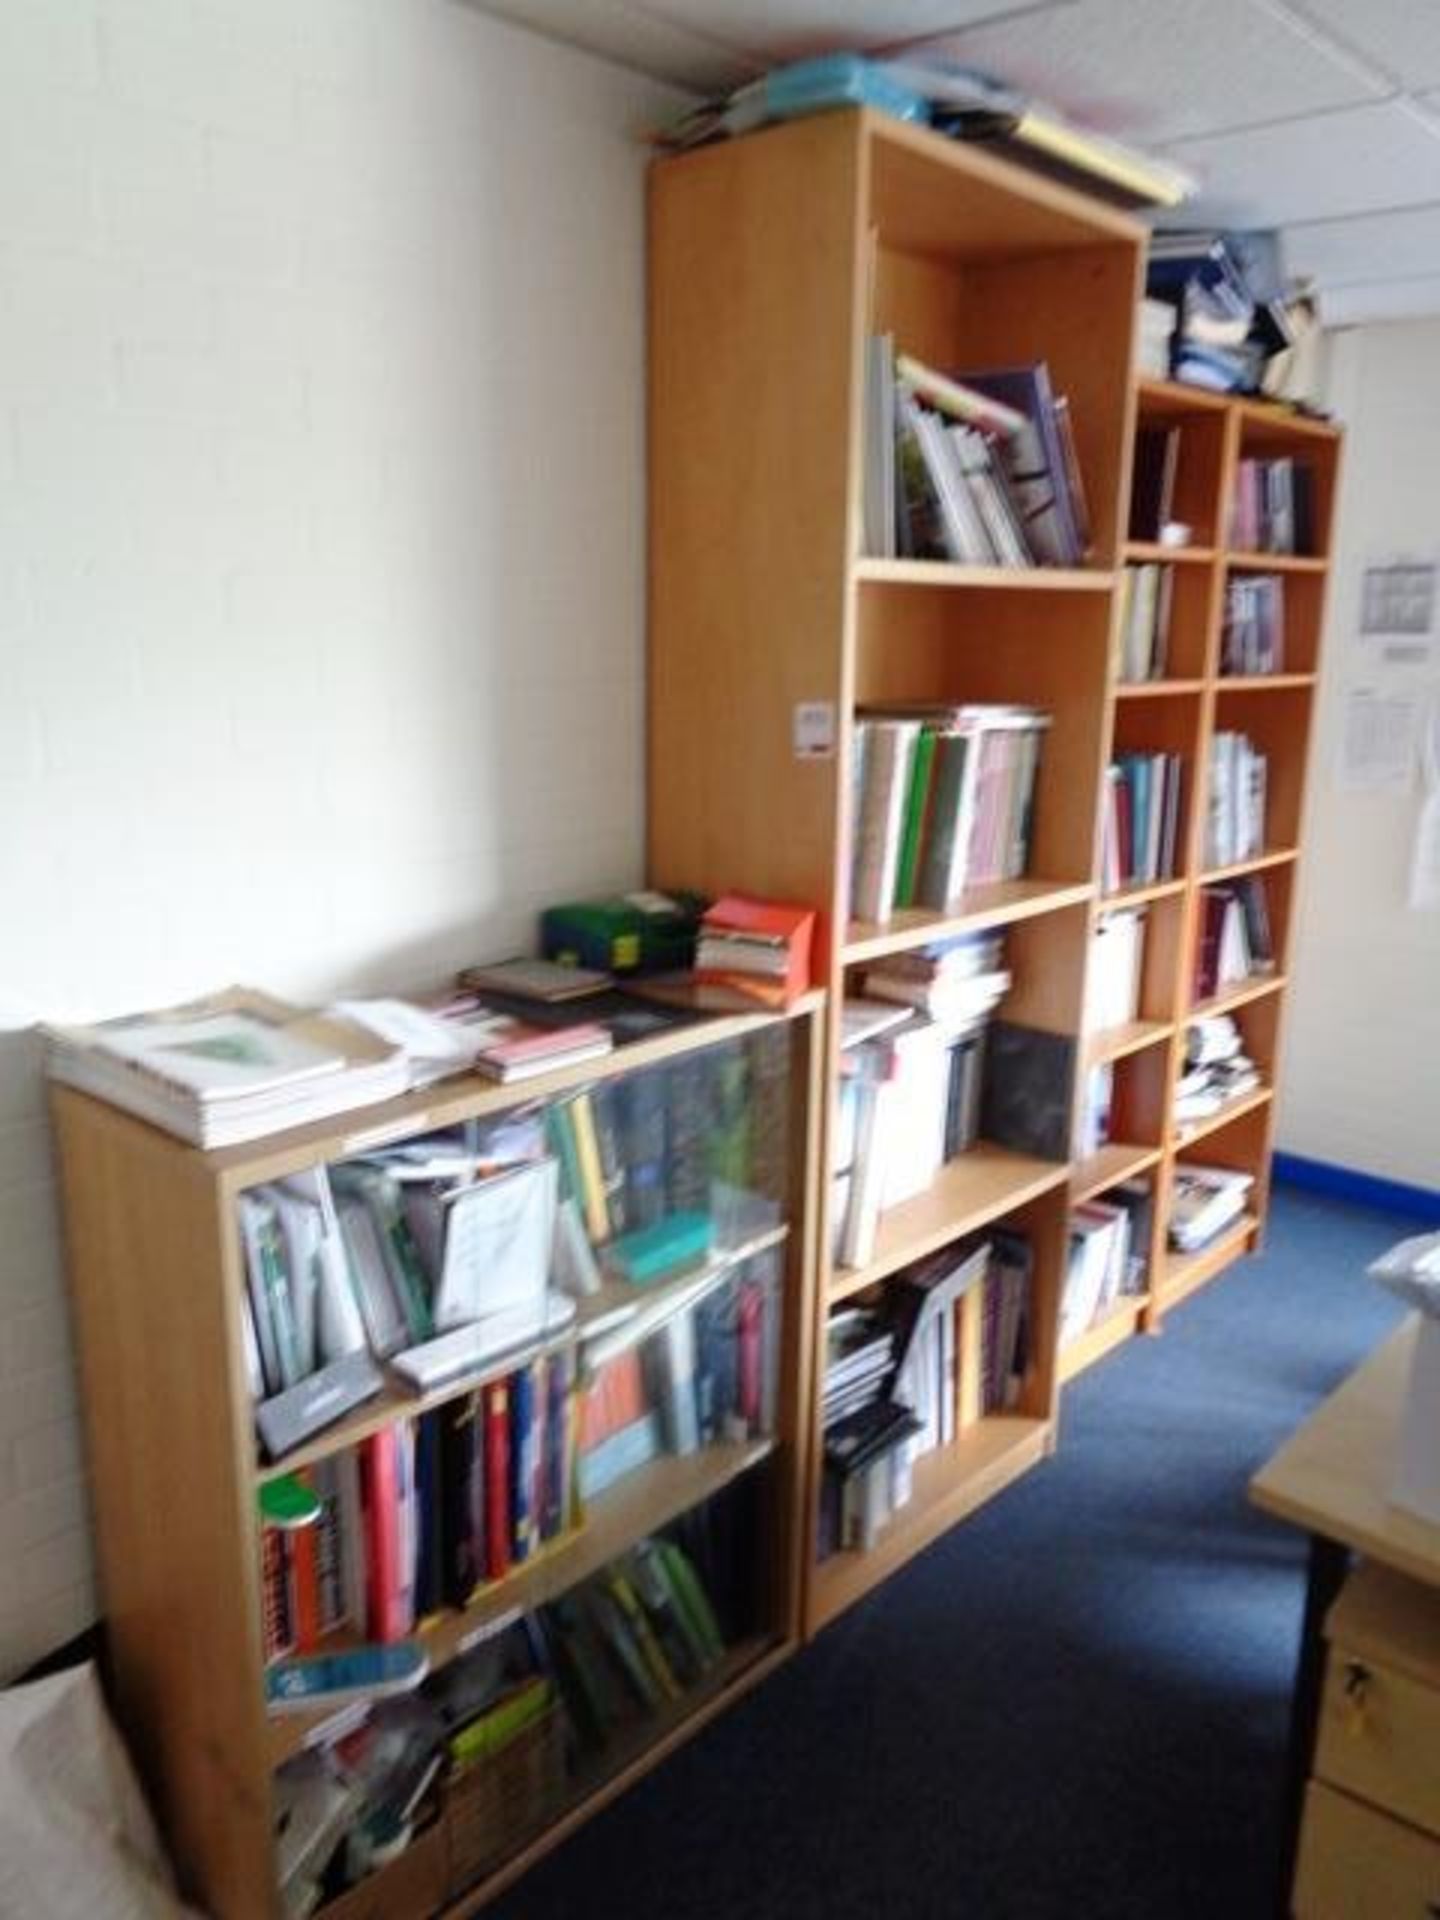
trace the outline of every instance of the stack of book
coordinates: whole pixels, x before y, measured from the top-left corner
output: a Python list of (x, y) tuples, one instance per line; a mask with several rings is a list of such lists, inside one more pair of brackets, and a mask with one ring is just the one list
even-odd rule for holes
[(932, 558), (969, 566), (1078, 566), (1089, 552), (1088, 520), (1068, 401), (1053, 392), (1045, 362), (1021, 368), (947, 374), (896, 352), (892, 336), (871, 338), (867, 348), (865, 515), (867, 551), (876, 558)]
[(826, 1395), (851, 1365), (867, 1368), (864, 1388), (834, 1390), (835, 1416), (825, 1421), (820, 1520), (820, 1554), (873, 1546), (887, 1522), (911, 1500), (914, 1465), (924, 1454), (949, 1445), (978, 1419), (1016, 1406), (1028, 1365), (1028, 1328), (1033, 1255), (1025, 1237), (1001, 1232), (984, 1241), (947, 1249), (891, 1280), (882, 1306), (866, 1308), (856, 1318), (832, 1316), (827, 1353)]
[(1170, 879), (1175, 873), (1184, 767), (1181, 755), (1162, 752), (1130, 752), (1121, 754), (1109, 767), (1102, 820), (1102, 886), (1108, 891)]
[(1145, 948), (1146, 911), (1143, 907), (1103, 913), (1096, 921), (1091, 934), (1085, 981), (1085, 1000), (1081, 1026), (1086, 1033), (1102, 1032), (1125, 1026), (1138, 1018)]
[(1151, 1193), (1148, 1182), (1137, 1180), (1124, 1183), (1104, 1197), (1076, 1208), (1071, 1215), (1066, 1273), (1061, 1297), (1060, 1340), (1063, 1346), (1103, 1318), (1120, 1297), (1146, 1291)]
[(1247, 876), (1235, 881), (1206, 887), (1201, 891), (1201, 921), (1194, 997), (1206, 1000), (1226, 988), (1274, 971), (1276, 962), (1264, 880), (1258, 876)]
[(1181, 1127), (1220, 1113), (1229, 1102), (1259, 1089), (1262, 1083), (1258, 1065), (1245, 1053), (1243, 1039), (1236, 1022), (1230, 1015), (1205, 1016), (1187, 1023), (1184, 1069), (1176, 1087), (1173, 1111), (1176, 1126)]
[(1121, 574), (1121, 590), (1119, 679), (1125, 683), (1140, 683), (1164, 678), (1168, 668), (1169, 631), (1173, 590), (1173, 568), (1157, 562), (1126, 566)]
[(406, 1052), (352, 1022), (304, 1011), (253, 989), (236, 987), (198, 1001), (89, 1026), (47, 1029), (47, 1072), (54, 1079), (115, 1105), (204, 1149), (233, 1145), (399, 1095), (411, 1084)]
[(913, 906), (943, 912), (968, 888), (1020, 877), (1027, 869), (1042, 735), (1049, 715), (1024, 706), (908, 704), (861, 707), (854, 732), (851, 809), (850, 912), (863, 921), (885, 921), (897, 910)]
[(1287, 455), (1264, 459), (1245, 457), (1238, 464), (1231, 513), (1230, 545), (1240, 551), (1306, 556), (1315, 552), (1315, 506), (1313, 469), (1305, 463)]
[(788, 1006), (809, 988), (814, 911), (730, 895), (713, 902), (702, 917), (694, 971), (699, 982), (729, 987), (771, 1006)]
[(1205, 859), (1208, 867), (1222, 867), (1256, 857), (1264, 850), (1268, 758), (1241, 732), (1217, 731), (1211, 741)]
[(1225, 1233), (1244, 1214), (1247, 1196), (1254, 1184), (1254, 1176), (1234, 1169), (1183, 1162), (1176, 1166), (1172, 1183), (1169, 1234), (1172, 1245), (1179, 1251), (1191, 1253), (1201, 1250)]
[(1226, 676), (1277, 674), (1283, 671), (1284, 583), (1282, 575), (1231, 575), (1227, 581), (1221, 649), (1221, 673)]

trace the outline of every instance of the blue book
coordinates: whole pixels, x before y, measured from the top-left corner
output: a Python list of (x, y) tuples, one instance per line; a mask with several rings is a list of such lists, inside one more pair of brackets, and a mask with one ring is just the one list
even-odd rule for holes
[(579, 1465), (579, 1490), (583, 1500), (592, 1500), (629, 1474), (657, 1457), (662, 1451), (660, 1420), (657, 1413), (651, 1410), (580, 1457)]
[(704, 1261), (711, 1250), (714, 1226), (708, 1214), (688, 1211), (667, 1214), (650, 1226), (638, 1228), (614, 1240), (604, 1251), (605, 1263), (632, 1285), (645, 1287)]
[(520, 1368), (510, 1379), (510, 1480), (511, 1558), (517, 1563), (528, 1559), (535, 1545), (537, 1466), (539, 1427), (537, 1420), (535, 1370), (533, 1365)]

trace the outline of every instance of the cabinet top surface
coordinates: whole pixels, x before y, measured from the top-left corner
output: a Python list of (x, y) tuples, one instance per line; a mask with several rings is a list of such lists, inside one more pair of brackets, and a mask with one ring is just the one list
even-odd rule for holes
[(1393, 1505), (1389, 1498), (1400, 1411), (1406, 1391), (1418, 1322), (1413, 1315), (1326, 1399), (1252, 1479), (1249, 1492), (1253, 1503), (1278, 1517), (1367, 1554), (1419, 1580), (1440, 1586), (1440, 1529)]

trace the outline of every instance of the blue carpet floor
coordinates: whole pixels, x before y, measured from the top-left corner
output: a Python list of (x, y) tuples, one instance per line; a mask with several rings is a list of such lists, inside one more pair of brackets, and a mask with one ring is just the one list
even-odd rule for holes
[(601, 1911), (640, 1920), (871, 1920), (1258, 1920), (1270, 1912), (1288, 1707), (1302, 1600), (1304, 1542), (1246, 1505), (1247, 1478), (1399, 1318), (1362, 1267), (1413, 1226), (1389, 1215), (1283, 1190), (1277, 1196), (1268, 1248), (1174, 1313), (1162, 1337), (1128, 1344), (1066, 1392), (1059, 1455), (936, 1544), (519, 1884), (491, 1910), (498, 1920), (546, 1920)]

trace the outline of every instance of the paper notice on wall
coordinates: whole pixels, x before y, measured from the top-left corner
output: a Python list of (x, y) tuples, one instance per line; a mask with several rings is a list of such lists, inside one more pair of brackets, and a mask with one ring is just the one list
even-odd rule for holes
[(1408, 901), (1412, 910), (1432, 910), (1440, 907), (1440, 700), (1429, 708), (1422, 731), (1419, 754), (1424, 800), (1417, 819), (1412, 853)]
[(1398, 559), (1372, 562), (1363, 572), (1358, 647), (1368, 663), (1366, 671), (1393, 669), (1427, 669), (1436, 661), (1437, 565), (1431, 561)]
[(1398, 793), (1409, 791), (1414, 781), (1425, 702), (1420, 692), (1401, 688), (1357, 685), (1346, 690), (1339, 747), (1338, 780), (1349, 790)]

